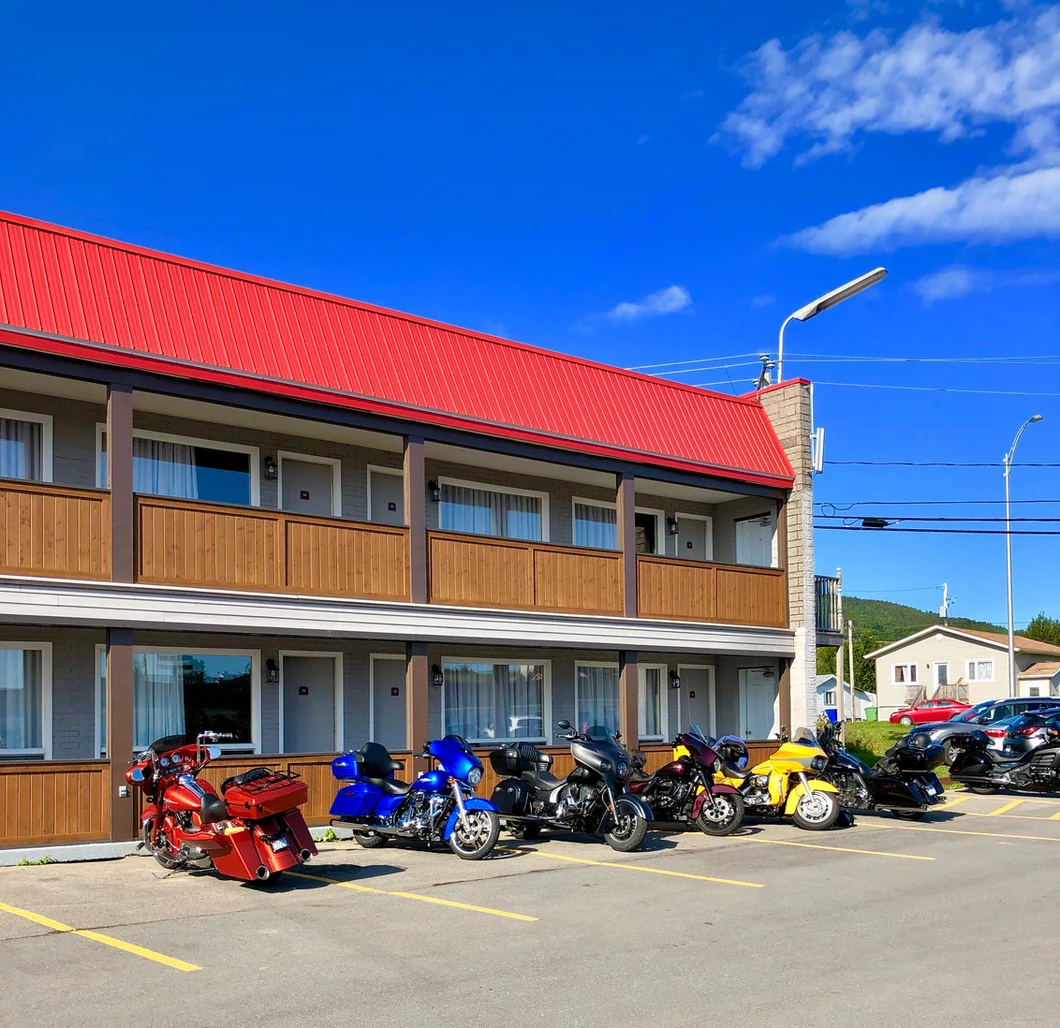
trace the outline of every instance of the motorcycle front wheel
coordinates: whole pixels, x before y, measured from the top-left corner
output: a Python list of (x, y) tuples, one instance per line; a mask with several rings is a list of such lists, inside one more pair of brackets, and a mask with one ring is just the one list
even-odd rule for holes
[(721, 793), (705, 800), (695, 823), (698, 828), (707, 835), (718, 837), (729, 835), (739, 827), (744, 817), (745, 807), (743, 798), (740, 794)]
[(490, 853), (498, 840), (500, 832), (500, 822), (496, 813), (490, 810), (474, 809), (466, 811), (466, 826), (463, 819), (458, 817), (449, 840), (450, 847), (461, 859), (470, 860), (482, 859)]
[(144, 824), (142, 831), (142, 836), (144, 847), (164, 869), (171, 871), (178, 870), (186, 866), (187, 861), (184, 857), (173, 855), (173, 850), (171, 842), (163, 829), (161, 836), (161, 840), (166, 849), (156, 848), (153, 839), (154, 824), (153, 820)]
[(634, 851), (642, 844), (647, 833), (647, 822), (642, 816), (631, 814), (620, 814), (617, 821), (610, 831), (605, 833), (604, 839), (612, 849), (622, 852)]
[(819, 831), (831, 828), (837, 820), (841, 809), (836, 794), (824, 791), (810, 790), (801, 796), (793, 814), (793, 819), (797, 826), (805, 830)]

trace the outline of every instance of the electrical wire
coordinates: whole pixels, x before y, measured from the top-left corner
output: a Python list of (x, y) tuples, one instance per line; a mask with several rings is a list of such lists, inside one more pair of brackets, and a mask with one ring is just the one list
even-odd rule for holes
[[(902, 467), (939, 467), (962, 468), (1001, 468), (1005, 466), (1003, 461), (993, 462), (916, 461), (882, 461), (860, 460), (826, 460), (824, 464), (840, 466)], [(1052, 462), (1030, 462), (1024, 463), (1012, 462), (1011, 467), (1022, 467), (1053, 468), (1060, 467), (1060, 463)]]
[(1022, 529), (1014, 530), (1010, 533), (1004, 529), (995, 529), (973, 528), (968, 529), (934, 528), (906, 528), (891, 526), (883, 528), (867, 528), (856, 525), (815, 525), (815, 530), (825, 531), (830, 530), (838, 531), (903, 533), (924, 534), (951, 534), (1000, 535), (1027, 536), (1060, 536), (1060, 530), (1032, 530)]
[[(1011, 518), (999, 517), (939, 517), (911, 516), (889, 517), (885, 515), (872, 515), (872, 517), (895, 522), (979, 523), (1006, 523), (1010, 521), (1014, 523), (1060, 523), (1060, 517), (1015, 517)], [(846, 522), (863, 519), (861, 515), (855, 515), (852, 519), (849, 515), (835, 514), (815, 514), (814, 519), (842, 520)]]
[[(814, 506), (836, 510), (848, 510), (860, 506), (923, 506), (956, 505), (962, 506), (1003, 504), (1007, 501), (1000, 499), (989, 499), (987, 500), (917, 500), (857, 501), (841, 502), (815, 501)], [(1060, 499), (1013, 499), (1011, 504), (1060, 504)]]

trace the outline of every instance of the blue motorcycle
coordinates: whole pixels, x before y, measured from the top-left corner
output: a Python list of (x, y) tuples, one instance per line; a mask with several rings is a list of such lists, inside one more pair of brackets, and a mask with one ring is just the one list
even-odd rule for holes
[(419, 776), (412, 785), (393, 779), (393, 773), (403, 768), (380, 743), (368, 742), (355, 752), (347, 752), (332, 760), (332, 771), (337, 780), (350, 783), (341, 787), (331, 807), (332, 825), (352, 829), (355, 840), (365, 848), (383, 847), (390, 838), (409, 838), (431, 843), (446, 842), (461, 859), (478, 860), (490, 854), (501, 832), (497, 808), (492, 802), (475, 797), (474, 788), (483, 778), (483, 766), (464, 739), (453, 734), (426, 744), (420, 757), (431, 757), (438, 767)]

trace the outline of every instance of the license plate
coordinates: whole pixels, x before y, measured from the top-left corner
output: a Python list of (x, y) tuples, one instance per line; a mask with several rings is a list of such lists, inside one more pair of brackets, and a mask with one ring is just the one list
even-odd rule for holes
[(289, 844), (287, 838), (280, 838), (282, 839), (271, 840), (270, 845), (273, 852), (279, 852), (289, 848)]
[(928, 784), (927, 787), (927, 792), (931, 795), (936, 795), (939, 793), (939, 789), (932, 784)]

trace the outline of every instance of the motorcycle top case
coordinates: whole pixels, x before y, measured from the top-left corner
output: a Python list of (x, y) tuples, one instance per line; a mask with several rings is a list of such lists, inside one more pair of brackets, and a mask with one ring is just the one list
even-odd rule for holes
[(944, 748), (938, 744), (933, 744), (926, 747), (896, 746), (887, 751), (886, 756), (891, 757), (900, 770), (910, 772), (925, 772), (944, 763)]
[(282, 772), (276, 772), (265, 769), (256, 769), (225, 783), (227, 787), (223, 793), (224, 800), (233, 816), (253, 819), (273, 816), (305, 804), (308, 799), (308, 791), (305, 783)]

